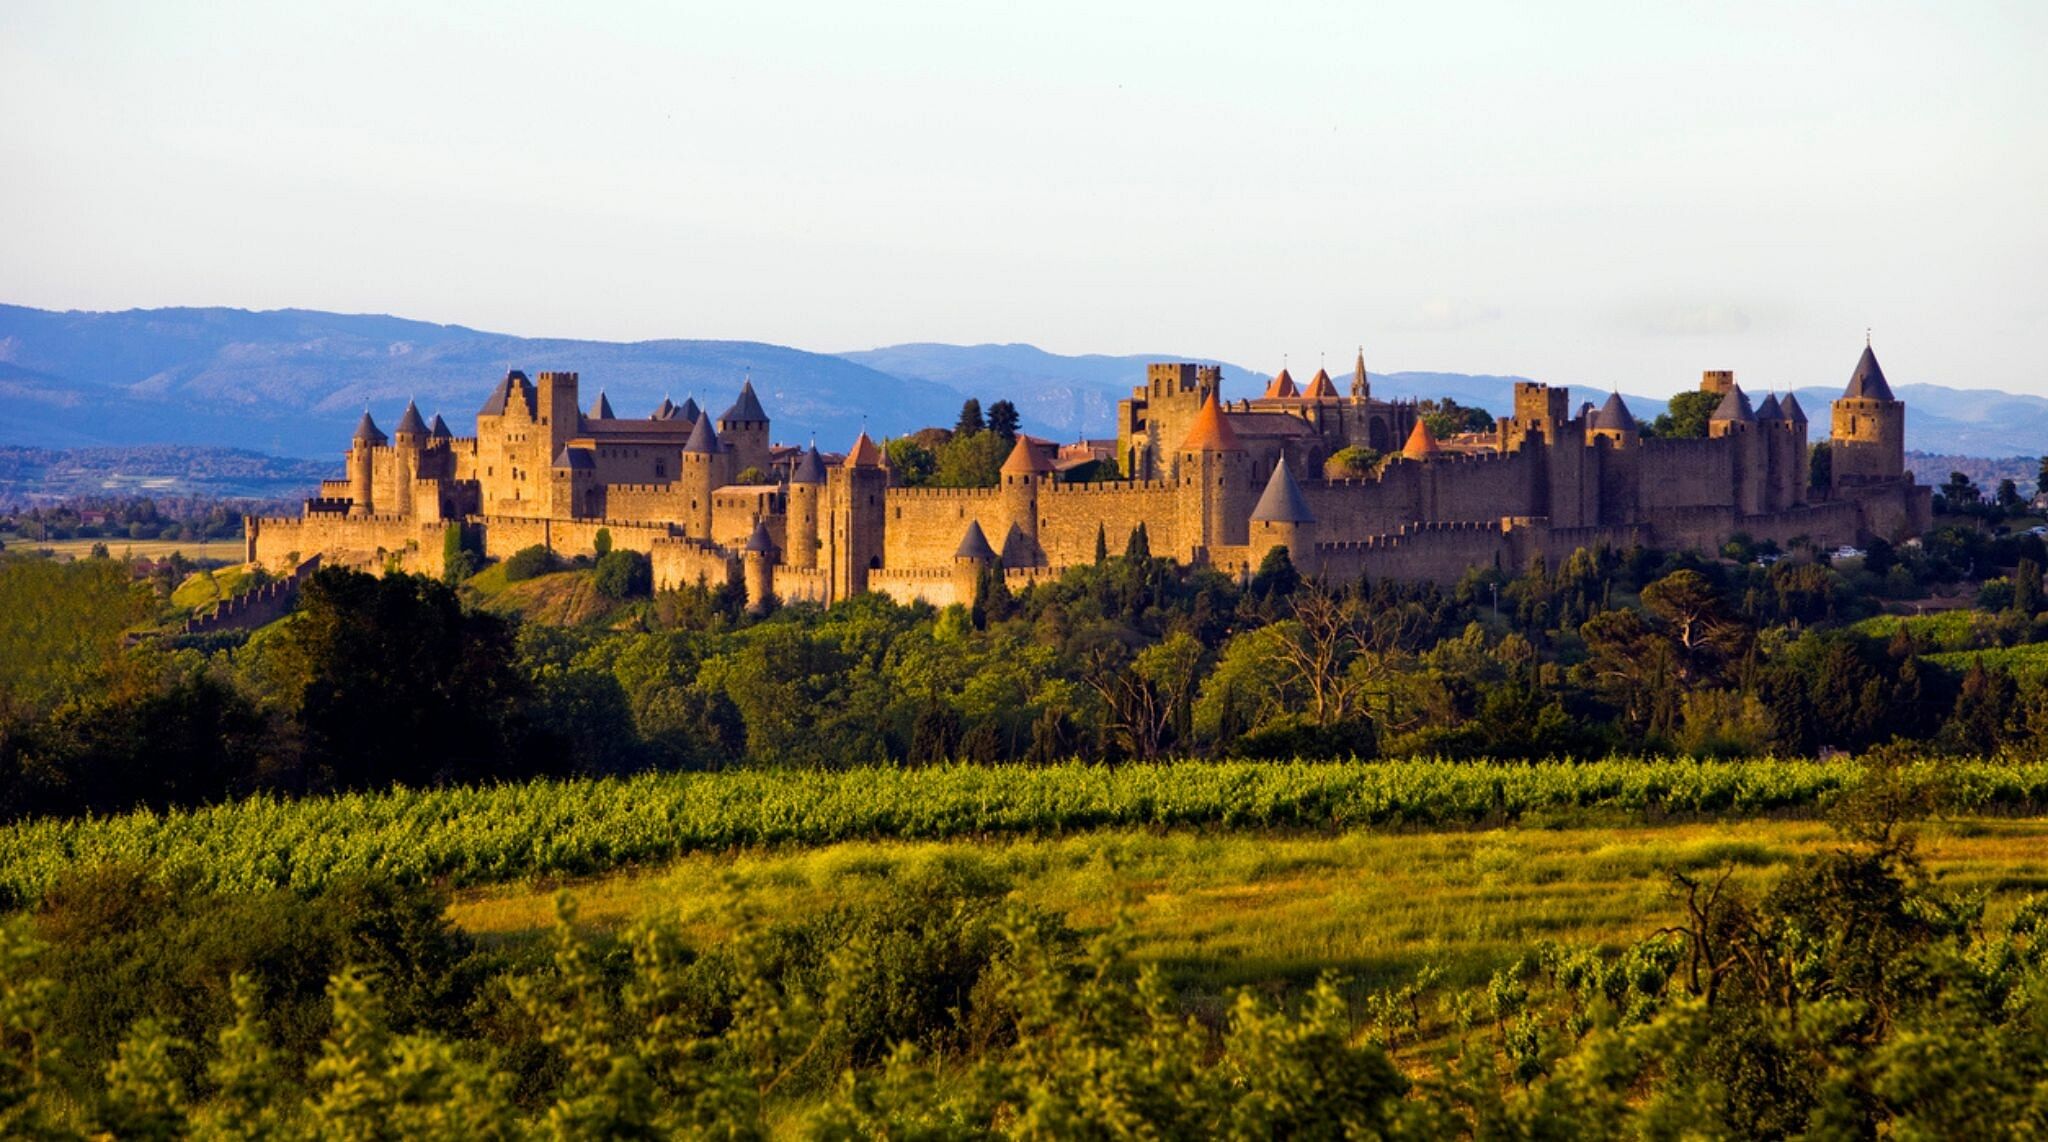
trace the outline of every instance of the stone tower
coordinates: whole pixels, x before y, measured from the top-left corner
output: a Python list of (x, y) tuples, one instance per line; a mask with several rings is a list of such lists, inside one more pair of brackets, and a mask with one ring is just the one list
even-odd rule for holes
[(427, 441), (428, 429), (414, 402), (410, 399), (394, 431), (394, 489), (395, 510), (399, 515), (409, 517), (415, 513), (414, 494), (414, 482), (420, 475), (422, 456)]
[(680, 491), (683, 508), (684, 533), (693, 539), (710, 540), (712, 528), (712, 493), (723, 484), (724, 452), (708, 417), (699, 417), (681, 453)]
[(863, 430), (849, 450), (845, 462), (830, 473), (828, 487), (831, 521), (828, 541), (832, 573), (829, 599), (846, 599), (867, 590), (869, 571), (880, 567), (885, 544), (886, 508), (884, 501), (889, 480), (880, 449)]
[(1187, 561), (1202, 561), (1214, 547), (1247, 544), (1249, 537), (1249, 458), (1212, 391), (1199, 412), (1179, 449), (1176, 482), (1179, 549), (1174, 556)]
[(955, 601), (963, 605), (971, 606), (978, 602), (981, 583), (984, 575), (999, 562), (978, 522), (970, 520), (954, 556), (953, 582)]
[(1836, 487), (1880, 483), (1897, 480), (1904, 475), (1905, 404), (1895, 399), (1871, 348), (1867, 345), (1841, 398), (1833, 402), (1831, 440), (1832, 484)]
[(758, 520), (742, 554), (743, 574), (748, 612), (758, 615), (769, 610), (773, 602), (774, 569), (778, 562), (778, 552), (768, 529), (766, 519)]
[(1766, 488), (1769, 482), (1767, 458), (1755, 411), (1746, 393), (1737, 385), (1731, 385), (1708, 420), (1709, 438), (1719, 439), (1730, 438), (1734, 440), (1733, 461), (1730, 477), (1734, 505), (1738, 515), (1756, 515), (1764, 510)]
[(578, 374), (574, 372), (543, 372), (538, 374), (536, 415), (549, 452), (554, 452), (569, 439), (579, 435), (582, 430), (578, 388)]
[(814, 443), (797, 462), (789, 483), (784, 562), (792, 568), (811, 570), (818, 566), (820, 502), (826, 482), (826, 470)]
[(1639, 441), (1639, 426), (1625, 402), (1618, 392), (1612, 392), (1602, 406), (1587, 418), (1587, 435), (1589, 441), (1606, 440), (1619, 449), (1634, 447)]
[(766, 472), (770, 465), (769, 420), (752, 386), (750, 378), (743, 381), (742, 389), (732, 405), (718, 418), (717, 431), (733, 454), (733, 475), (754, 468)]
[(1291, 561), (1297, 569), (1307, 572), (1313, 551), (1316, 519), (1283, 456), (1268, 481), (1264, 490), (1249, 516), (1251, 556), (1256, 564), (1274, 547), (1285, 548)]
[(352, 439), (348, 463), (348, 474), (351, 490), (351, 500), (348, 516), (361, 518), (374, 514), (373, 490), (374, 480), (374, 452), (387, 443), (387, 437), (375, 424), (370, 413), (366, 408)]
[(1361, 345), (1355, 364), (1354, 373), (1351, 384), (1351, 396), (1360, 400), (1369, 400), (1371, 395), (1370, 381), (1363, 358)]
[(597, 501), (595, 462), (589, 449), (563, 446), (550, 464), (549, 512), (557, 518), (567, 519), (602, 514)]
[(1000, 469), (1001, 498), (1006, 524), (1003, 529), (1001, 557), (1005, 566), (1026, 567), (1038, 565), (1042, 561), (1039, 540), (1039, 496), (1042, 485), (1050, 480), (1053, 466), (1025, 437), (1019, 436), (1011, 452)]

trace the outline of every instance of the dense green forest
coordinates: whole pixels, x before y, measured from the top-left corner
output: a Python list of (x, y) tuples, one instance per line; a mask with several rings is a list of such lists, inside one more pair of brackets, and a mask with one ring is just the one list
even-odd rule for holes
[[(1525, 758), (1670, 753), (1721, 758), (1859, 751), (1899, 738), (1950, 755), (2037, 748), (2048, 736), (2048, 622), (2041, 615), (2041, 538), (1996, 534), (1960, 522), (1897, 550), (1878, 542), (1850, 568), (1736, 539), (1721, 560), (1646, 551), (1580, 551), (1559, 566), (1472, 572), (1457, 586), (1304, 582), (1279, 551), (1245, 583), (1150, 556), (1142, 529), (1096, 563), (1013, 596), (993, 578), (974, 607), (937, 611), (866, 596), (827, 609), (794, 605), (751, 619), (735, 589), (671, 591), (649, 600), (631, 552), (612, 552), (594, 569), (559, 571), (523, 555), (484, 571), (475, 584), (540, 575), (624, 598), (579, 626), (519, 621), (467, 586), (330, 569), (314, 577), (290, 619), (249, 635), (125, 640), (160, 607), (164, 580), (135, 582), (121, 561), (13, 559), (0, 566), (0, 606), (21, 617), (0, 634), (0, 814), (14, 815), (190, 805), (260, 792), (293, 795), (465, 781), (745, 766), (839, 767), (874, 763), (1144, 761), (1168, 756)], [(1974, 607), (1918, 618), (1880, 615), (1884, 602), (1966, 581)]]

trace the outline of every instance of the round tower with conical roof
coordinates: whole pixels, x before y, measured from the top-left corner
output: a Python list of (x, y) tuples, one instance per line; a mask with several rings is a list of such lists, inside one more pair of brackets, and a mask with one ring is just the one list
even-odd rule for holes
[(977, 603), (984, 578), (1000, 562), (977, 521), (970, 520), (954, 555), (953, 585), (955, 602), (970, 607)]
[(1286, 548), (1291, 562), (1304, 572), (1314, 547), (1316, 518), (1283, 456), (1275, 467), (1249, 517), (1251, 557), (1255, 563), (1275, 547)]
[(709, 417), (699, 417), (681, 453), (680, 492), (684, 531), (690, 538), (706, 540), (711, 539), (713, 512), (713, 491), (723, 484), (724, 452)]
[(788, 484), (784, 561), (789, 567), (808, 570), (818, 566), (820, 503), (827, 477), (822, 457), (813, 443), (799, 459), (793, 470)]
[(393, 486), (396, 513), (408, 517), (414, 514), (414, 482), (420, 471), (422, 453), (426, 444), (428, 429), (413, 400), (409, 400), (393, 432), (393, 448), (395, 463)]
[(1034, 566), (1041, 562), (1039, 539), (1039, 499), (1041, 486), (1052, 478), (1053, 464), (1021, 434), (999, 472), (1004, 519), (1001, 556), (1006, 566)]
[(1222, 408), (1217, 394), (1212, 392), (1201, 408), (1178, 452), (1176, 557), (1191, 562), (1207, 561), (1216, 547), (1245, 545), (1249, 540), (1250, 460)]
[(1862, 484), (1875, 484), (1898, 480), (1904, 475), (1905, 404), (1895, 399), (1871, 346), (1867, 345), (1841, 398), (1833, 402), (1830, 444), (1832, 485), (1837, 488)]
[(779, 560), (779, 551), (774, 543), (765, 518), (759, 519), (742, 553), (743, 576), (748, 612), (758, 615), (766, 613), (774, 603), (774, 570)]
[(848, 598), (868, 589), (869, 572), (881, 567), (886, 541), (886, 493), (889, 479), (880, 449), (863, 430), (849, 450), (844, 462), (828, 474), (827, 490), (830, 524), (826, 541), (831, 573), (828, 602)]
[(376, 425), (369, 410), (365, 409), (351, 442), (348, 464), (348, 475), (351, 488), (351, 501), (348, 515), (357, 518), (367, 517), (374, 514), (375, 506), (373, 497), (375, 452), (387, 443), (387, 437)]

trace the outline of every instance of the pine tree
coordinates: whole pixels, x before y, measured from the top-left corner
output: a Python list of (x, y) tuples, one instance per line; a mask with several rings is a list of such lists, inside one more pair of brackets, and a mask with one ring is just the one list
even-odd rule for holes
[(316, 1136), (348, 1142), (369, 1142), (386, 1138), (392, 1106), (386, 1083), (390, 1037), (382, 1009), (362, 973), (350, 967), (333, 977), (328, 988), (334, 1024), (307, 1076), (317, 1092), (311, 1100), (309, 1125)]
[(963, 404), (954, 431), (956, 436), (971, 436), (979, 434), (987, 428), (979, 400), (970, 397)]
[(1099, 567), (1107, 561), (1108, 557), (1105, 526), (1099, 522), (1095, 545), (1094, 564)]
[(274, 1138), (280, 1131), (280, 1108), (286, 1093), (279, 1053), (270, 1045), (268, 1028), (261, 1019), (261, 995), (252, 977), (237, 973), (230, 983), (235, 1020), (219, 1032), (218, 1052), (208, 1066), (208, 1079), (217, 1093), (193, 1116), (202, 1136), (226, 1140)]
[(189, 1044), (171, 1035), (158, 1021), (144, 1017), (133, 1026), (106, 1071), (107, 1088), (100, 1122), (115, 1138), (166, 1139), (182, 1138), (186, 1131), (186, 1112), (188, 1103), (176, 1055), (189, 1050)]
[(1013, 444), (1020, 428), (1020, 418), (1016, 406), (1010, 401), (1005, 399), (996, 401), (989, 407), (986, 424), (987, 430), (1002, 438), (1006, 444)]
[(1125, 561), (1135, 564), (1148, 561), (1151, 557), (1146, 526), (1142, 521), (1131, 533), (1124, 556)]

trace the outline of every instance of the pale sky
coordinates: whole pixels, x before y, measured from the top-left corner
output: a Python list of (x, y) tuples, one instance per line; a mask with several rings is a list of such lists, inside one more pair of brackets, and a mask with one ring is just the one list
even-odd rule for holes
[(0, 2), (0, 301), (51, 308), (223, 305), (380, 312), (533, 336), (747, 338), (833, 352), (905, 341), (1028, 341), (1053, 351), (1217, 356), (1259, 369), (1347, 364), (1360, 342), (1373, 369), (1499, 372), (1663, 395), (1723, 366), (1756, 388), (1845, 382), (1869, 325), (1890, 378), (2048, 394), (2040, 347), (2048, 295), (2048, 4), (1459, 4), (933, 3), (904, 4), (94, 3)]

